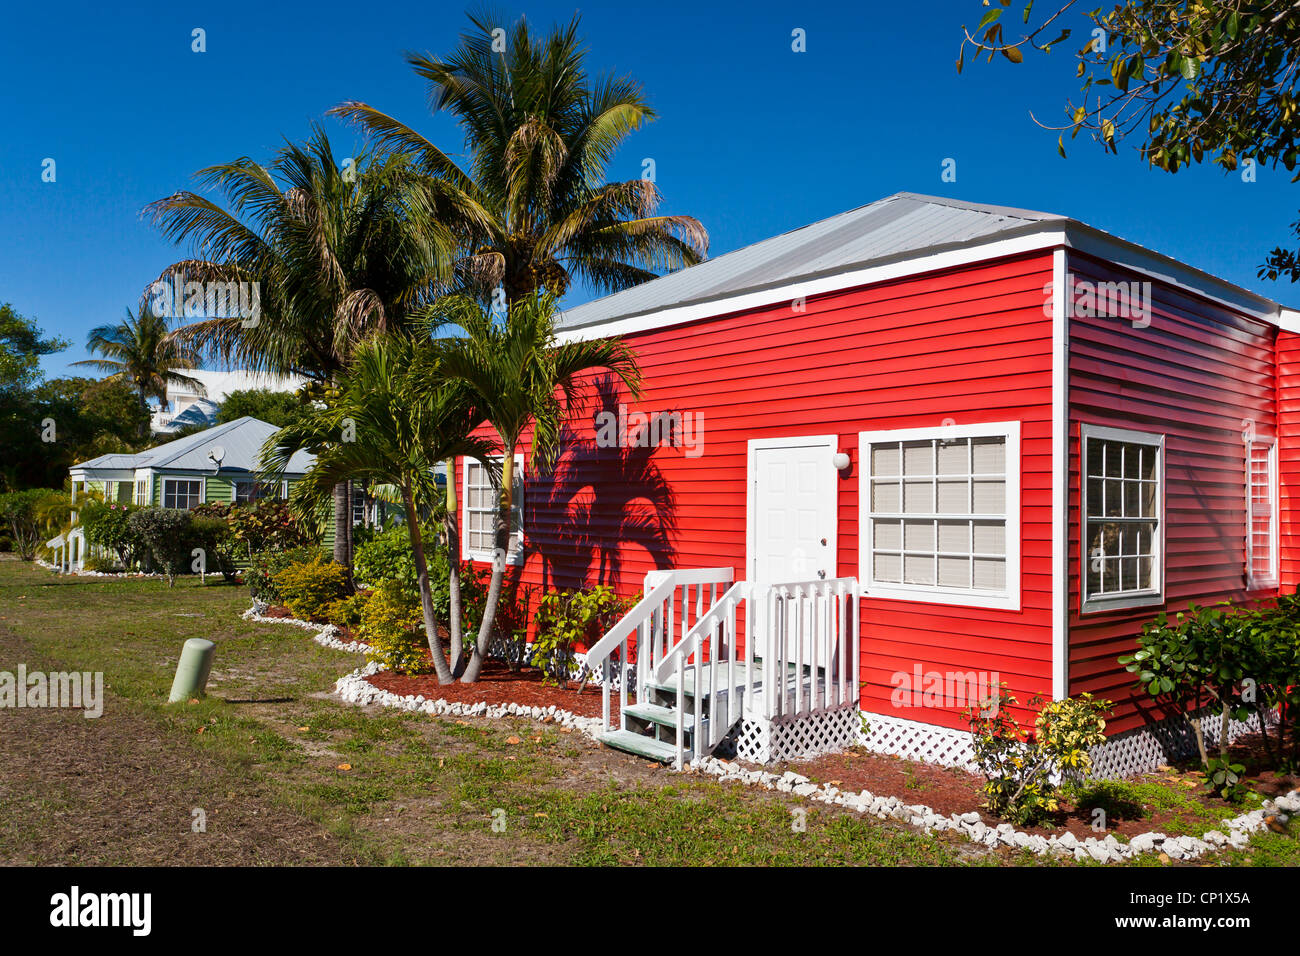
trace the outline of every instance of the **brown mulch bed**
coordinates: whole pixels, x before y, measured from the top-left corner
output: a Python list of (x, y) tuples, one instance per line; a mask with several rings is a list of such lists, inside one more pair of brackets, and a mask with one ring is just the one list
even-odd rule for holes
[[(401, 695), (422, 695), (427, 699), (442, 699), (450, 702), (473, 703), (485, 702), (491, 705), (512, 703), (533, 707), (557, 707), (585, 717), (600, 717), (602, 712), (602, 695), (599, 687), (589, 685), (579, 694), (576, 681), (563, 688), (542, 685), (543, 675), (539, 669), (526, 666), (514, 673), (501, 661), (487, 661), (476, 683), (440, 685), (434, 675), (406, 675), (385, 671), (365, 678), (375, 687)], [(616, 708), (618, 702), (612, 698), (611, 707)]]
[[(984, 809), (983, 777), (957, 768), (945, 768), (914, 761), (855, 750), (766, 769), (791, 770), (819, 783), (829, 783), (846, 792), (870, 791), (874, 795), (897, 797), (908, 804), (923, 804), (946, 815), (978, 811), (986, 824), (993, 826), (1006, 821)], [(1150, 831), (1171, 832), (1167, 827), (1178, 815), (1176, 811), (1152, 807), (1114, 804), (1106, 806), (1108, 829), (1101, 831), (1093, 829), (1093, 801), (1082, 807), (1062, 798), (1061, 807), (1049, 824), (1016, 828), (1045, 836), (1069, 831), (1081, 839), (1111, 833), (1130, 837)], [(1247, 766), (1246, 785), (1269, 798), (1300, 788), (1300, 778), (1262, 769), (1263, 753), (1258, 734), (1240, 739), (1230, 750), (1233, 759)], [(1205, 792), (1194, 764), (1184, 764), (1132, 779), (1128, 783), (1157, 782), (1175, 788), (1223, 818), (1235, 817), (1245, 811)]]

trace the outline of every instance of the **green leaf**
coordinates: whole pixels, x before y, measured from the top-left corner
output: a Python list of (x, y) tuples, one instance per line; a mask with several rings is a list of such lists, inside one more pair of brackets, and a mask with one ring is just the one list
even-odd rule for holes
[(975, 32), (977, 33), (982, 30), (988, 25), (999, 19), (1002, 13), (1001, 8), (992, 8), (987, 11), (978, 24)]

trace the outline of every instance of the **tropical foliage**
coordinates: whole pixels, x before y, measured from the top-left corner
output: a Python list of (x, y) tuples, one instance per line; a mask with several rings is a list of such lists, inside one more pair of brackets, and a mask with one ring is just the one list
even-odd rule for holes
[(605, 183), (607, 165), (628, 136), (655, 117), (638, 84), (626, 77), (587, 75), (578, 17), (542, 37), (534, 36), (523, 17), (511, 24), (487, 15), (470, 17), (471, 25), (450, 57), (408, 54), (407, 62), (425, 83), (431, 108), (454, 115), (465, 135), (470, 161), (464, 169), (449, 154), (409, 126), (365, 102), (347, 101), (330, 111), (363, 127), (380, 146), (409, 155), (418, 167), (456, 191), (470, 232), (457, 266), (467, 291), (486, 302), (498, 287), (510, 305), (542, 288), (559, 297), (579, 278), (598, 291), (617, 291), (651, 279), (661, 272), (697, 263), (707, 251), (707, 234), (696, 218), (656, 213), (662, 197), (651, 178)]
[[(1154, 167), (1173, 173), (1207, 158), (1226, 171), (1280, 165), (1300, 179), (1300, 108), (1295, 53), (1300, 46), (1300, 7), (1288, 0), (1126, 0), (1085, 12), (1072, 0), (1043, 5), (1024, 0), (1017, 18), (1006, 0), (999, 5), (983, 4), (981, 18), (973, 31), (964, 28), (957, 68), (962, 68), (968, 49), (991, 60), (998, 55), (1018, 65), (1031, 50), (1047, 53), (1069, 41), (1080, 85), (1078, 101), (1066, 100), (1064, 121), (1047, 127), (1060, 132), (1057, 149), (1065, 156), (1064, 134), (1086, 133), (1112, 153), (1125, 138), (1138, 138), (1138, 155)], [(1262, 278), (1300, 280), (1300, 251), (1279, 246), (1270, 252), (1258, 271)], [(1300, 235), (1300, 220), (1292, 229)]]
[(499, 480), (495, 470), (491, 472), (499, 499), (495, 518), (493, 572), (484, 616), (479, 630), (476, 653), (461, 680), (475, 680), (488, 649), (505, 571), (513, 506), (515, 456), (526, 428), (531, 430), (531, 459), (536, 469), (547, 470), (555, 461), (563, 418), (581, 398), (591, 373), (602, 371), (617, 377), (633, 394), (639, 394), (640, 376), (632, 351), (618, 340), (591, 339), (557, 343), (555, 328), (556, 300), (544, 291), (513, 302), (504, 321), (466, 297), (448, 297), (440, 303), (439, 317), (467, 333), (461, 337), (448, 337), (437, 342), (440, 367), (449, 380), (463, 383), (472, 401), (496, 433), (501, 464)]
[[(129, 382), (136, 392), (141, 409), (147, 409), (147, 399), (154, 398), (166, 405), (168, 385), (182, 385), (200, 395), (206, 392), (200, 380), (183, 373), (198, 367), (201, 363), (197, 352), (188, 344), (171, 336), (166, 318), (155, 313), (151, 308), (142, 306), (137, 316), (128, 307), (125, 321), (114, 325), (102, 325), (92, 329), (87, 340), (87, 350), (102, 357), (79, 361), (71, 364), (92, 367), (116, 379)], [(148, 434), (145, 426), (141, 436)]]

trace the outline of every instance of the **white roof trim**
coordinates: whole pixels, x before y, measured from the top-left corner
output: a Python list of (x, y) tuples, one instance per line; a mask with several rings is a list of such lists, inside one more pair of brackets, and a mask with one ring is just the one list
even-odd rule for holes
[(1015, 237), (977, 243), (942, 252), (911, 256), (890, 262), (713, 300), (683, 305), (645, 314), (558, 330), (559, 341), (631, 334), (737, 312), (748, 311), (799, 298), (820, 295), (991, 259), (1016, 255), (1040, 249), (1044, 250), (1065, 244), (1066, 238), (1058, 223), (1046, 229)]
[(890, 261), (704, 301), (695, 302), (559, 330), (560, 342), (598, 337), (628, 335), (739, 312), (750, 311), (799, 298), (820, 295), (983, 261), (1064, 246), (1083, 252), (1192, 293), (1268, 324), (1300, 333), (1300, 310), (1292, 309), (1191, 266), (1073, 220), (1049, 219), (1013, 236), (973, 242), (954, 249), (908, 255)]

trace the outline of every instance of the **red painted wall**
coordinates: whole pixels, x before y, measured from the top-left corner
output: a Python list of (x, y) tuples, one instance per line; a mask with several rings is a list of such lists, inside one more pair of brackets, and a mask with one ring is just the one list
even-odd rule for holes
[[(1132, 677), (1116, 664), (1117, 657), (1133, 650), (1135, 636), (1160, 607), (1080, 615), (1079, 426), (1084, 422), (1166, 435), (1165, 547), (1166, 608), (1173, 612), (1197, 604), (1275, 595), (1245, 592), (1245, 451), (1242, 422), (1253, 421), (1258, 438), (1269, 439), (1276, 433), (1273, 328), (1170, 286), (1154, 283), (1151, 325), (1142, 329), (1120, 318), (1070, 318), (1070, 584), (1069, 693), (1092, 692), (1120, 704), (1112, 730), (1140, 726), (1147, 704), (1132, 693)], [(1072, 251), (1067, 266), (1078, 280), (1125, 281), (1139, 277)], [(1281, 458), (1288, 461), (1292, 483), (1300, 472), (1300, 449), (1293, 420)], [(1288, 363), (1286, 377), (1295, 387), (1294, 366)], [(1295, 536), (1294, 522), (1285, 522), (1282, 531)], [(1294, 560), (1284, 563), (1295, 576)]]
[[(1014, 612), (929, 603), (863, 599), (861, 668), (863, 709), (965, 729), (959, 709), (893, 708), (891, 675), (897, 672), (971, 670), (998, 674), (1022, 702), (1051, 689), (1051, 319), (1044, 314), (1044, 287), (1051, 279), (1052, 254), (1045, 252), (809, 298), (802, 313), (785, 304), (628, 336), (644, 375), (644, 396), (630, 407), (648, 411), (700, 412), (704, 417), (704, 452), (694, 459), (677, 449), (597, 449), (591, 419), (599, 402), (572, 416), (554, 477), (526, 468), (525, 521), (528, 556), (519, 578), (525, 585), (550, 588), (606, 582), (628, 596), (640, 590), (644, 573), (657, 567), (733, 566), (739, 579), (745, 574), (747, 441), (753, 438), (837, 433), (854, 466), (838, 483), (838, 574), (858, 574), (858, 431), (1015, 420), (1021, 421), (1022, 609)], [(611, 408), (628, 398), (613, 389), (602, 400)]]
[(1279, 518), (1280, 559), (1279, 568), (1280, 587), (1283, 593), (1293, 593), (1300, 584), (1300, 334), (1279, 330), (1276, 343), (1276, 373), (1278, 432)]

